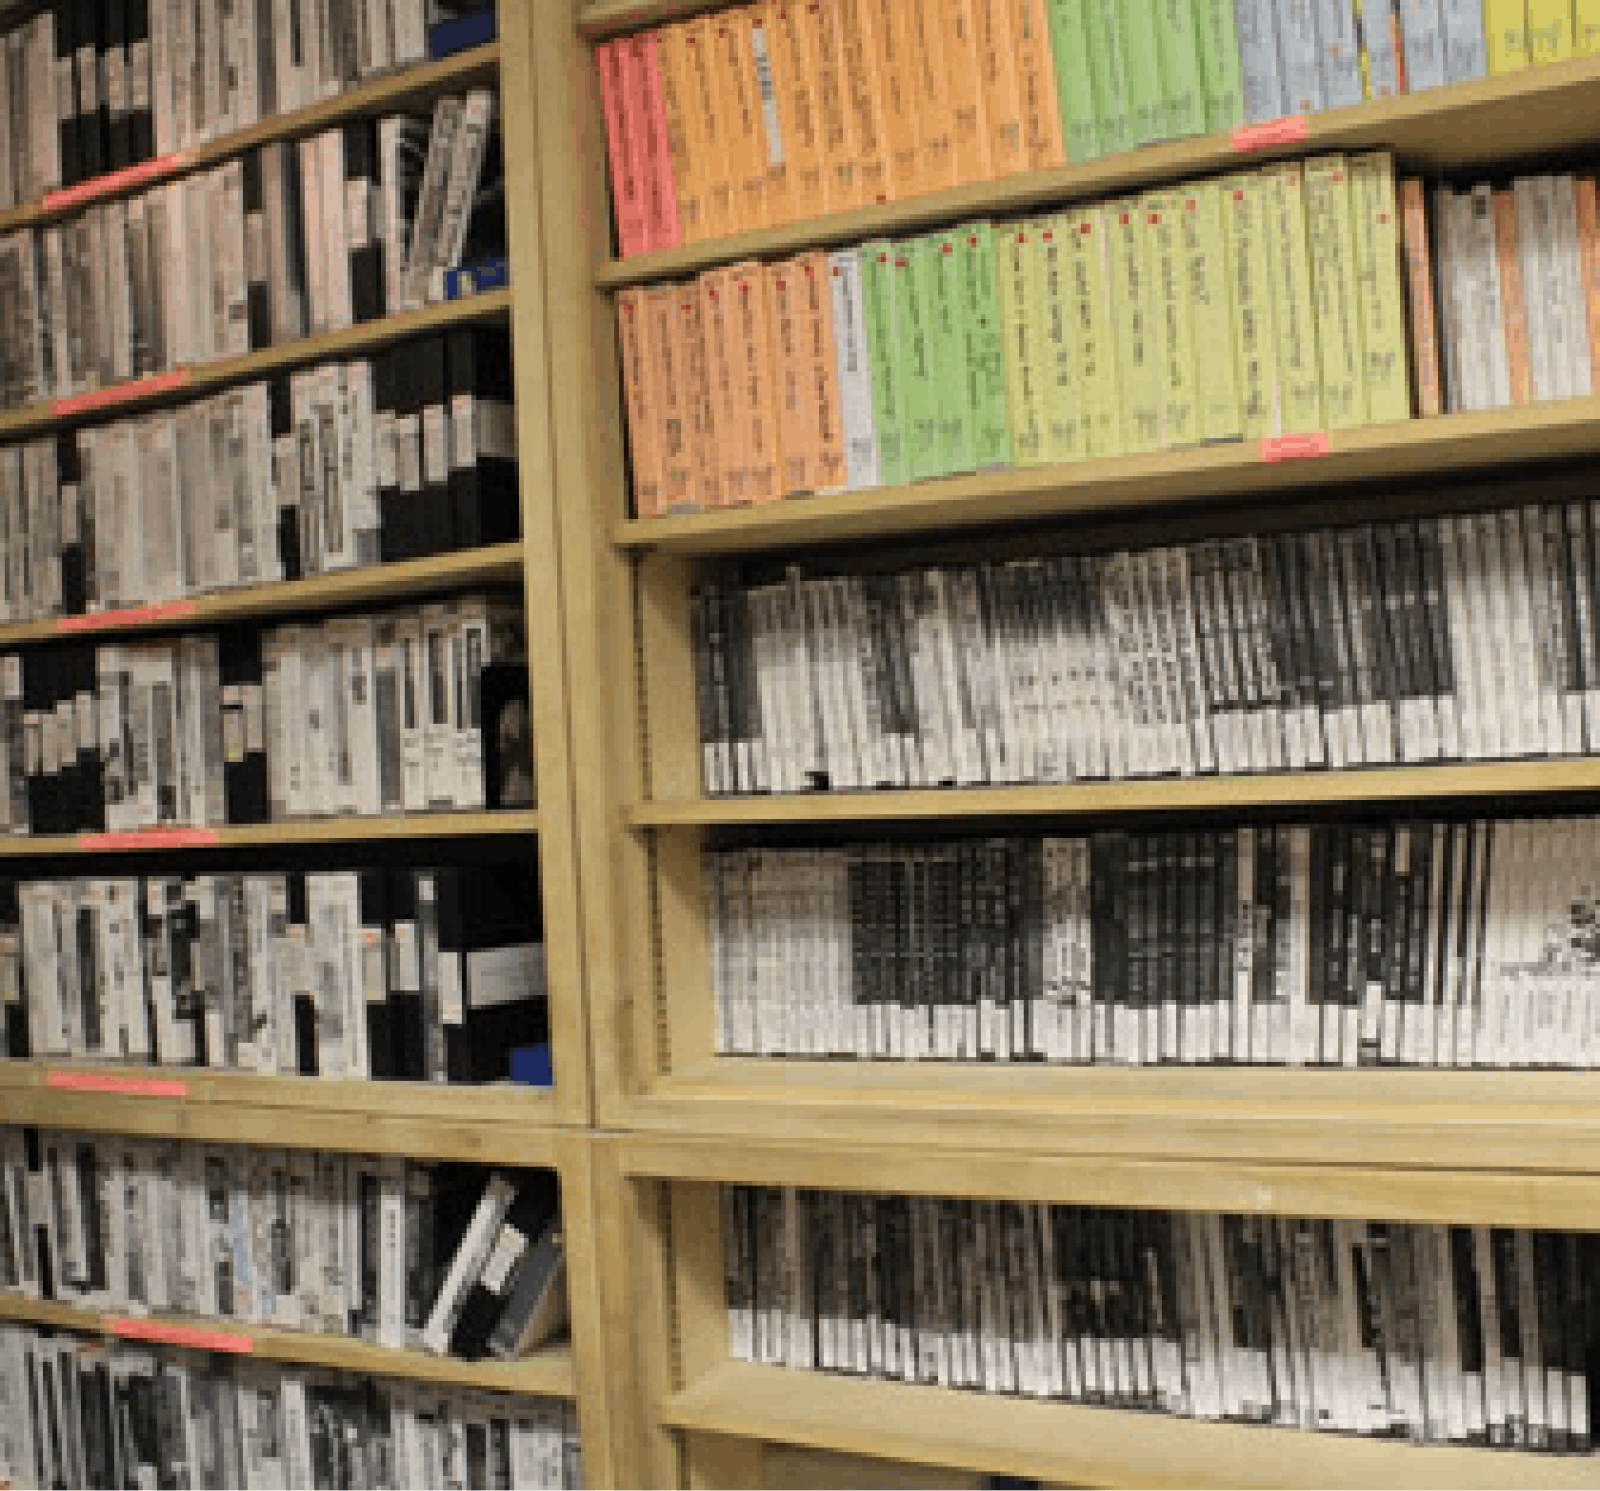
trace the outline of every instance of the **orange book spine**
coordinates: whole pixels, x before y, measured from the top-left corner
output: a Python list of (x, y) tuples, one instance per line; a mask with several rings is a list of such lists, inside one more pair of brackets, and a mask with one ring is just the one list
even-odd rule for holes
[(1595, 178), (1579, 176), (1576, 180), (1576, 195), (1579, 236), (1580, 261), (1586, 310), (1593, 387), (1600, 391), (1600, 213), (1597, 209), (1597, 192)]
[(660, 439), (660, 496), (657, 511), (664, 515), (681, 509), (691, 500), (692, 484), (690, 433), (684, 389), (684, 344), (677, 323), (676, 291), (672, 285), (657, 285), (645, 290), (645, 367), (652, 384), (657, 428)]
[(1066, 158), (1046, 0), (1013, 0), (1012, 21), (1015, 42), (1023, 145), (1027, 169), (1039, 170), (1060, 166)]
[(723, 506), (738, 506), (748, 502), (749, 472), (744, 413), (741, 397), (741, 365), (737, 347), (731, 291), (731, 271), (725, 268), (705, 273), (697, 283), (701, 299), (701, 322), (705, 345), (712, 420), (716, 435), (715, 457), (718, 471), (718, 492)]
[(1526, 306), (1518, 240), (1515, 201), (1510, 189), (1496, 189), (1492, 195), (1491, 208), (1503, 307), (1511, 401), (1514, 406), (1531, 403), (1531, 371)]
[(919, 188), (923, 193), (945, 189), (957, 184), (955, 162), (952, 109), (945, 52), (945, 27), (942, 13), (948, 0), (905, 0), (905, 15), (911, 29), (909, 55), (914, 86), (913, 97), (921, 138)]
[(820, 210), (834, 212), (857, 204), (857, 150), (844, 61), (835, 25), (829, 19), (820, 0), (807, 0), (799, 7), (817, 75), (816, 97), (820, 151), (822, 158), (822, 193)]
[(911, 31), (906, 13), (913, 0), (866, 0), (865, 8), (870, 10), (878, 61), (878, 89), (884, 102), (890, 200), (904, 199), (920, 192), (921, 138), (911, 56)]
[(781, 473), (782, 465), (775, 392), (774, 362), (767, 275), (760, 263), (747, 263), (732, 267), (731, 287), (736, 323), (736, 345), (749, 477), (748, 500), (754, 503), (773, 502), (782, 497)]
[(687, 424), (686, 453), (690, 476), (688, 502), (699, 509), (722, 505), (717, 445), (699, 286), (692, 282), (673, 287), (676, 304), (675, 321), (680, 344), (679, 365), (685, 419)]
[(645, 292), (636, 288), (623, 291), (618, 298), (619, 333), (635, 515), (641, 519), (659, 516), (661, 505), (661, 443), (656, 404), (656, 388), (648, 364)]
[(782, 117), (784, 122), (791, 217), (816, 217), (826, 211), (823, 146), (818, 95), (818, 69), (812, 48), (816, 39), (805, 18), (806, 6), (793, 0), (780, 0), (773, 8), (770, 30), (774, 45), (774, 75), (779, 87)]
[(804, 320), (806, 299), (803, 284), (803, 273), (797, 261), (790, 260), (767, 266), (767, 281), (773, 341), (773, 361), (779, 445), (782, 453), (779, 482), (785, 497), (814, 490), (812, 409), (810, 404), (811, 374)]
[(756, 85), (762, 162), (765, 176), (763, 213), (766, 225), (775, 226), (792, 221), (796, 214), (791, 197), (790, 153), (792, 142), (792, 123), (788, 115), (790, 101), (785, 87), (780, 83), (776, 26), (777, 0), (762, 0), (748, 9), (748, 33)]
[(847, 483), (842, 404), (836, 346), (833, 325), (833, 306), (827, 253), (819, 250), (803, 254), (798, 261), (804, 277), (806, 328), (812, 384), (814, 488), (824, 493), (843, 490)]
[(724, 91), (721, 82), (715, 30), (711, 18), (702, 16), (684, 26), (682, 43), (688, 77), (688, 103), (697, 128), (701, 152), (701, 237), (720, 237), (733, 231), (734, 211), (734, 185), (723, 106)]
[(656, 215), (654, 201), (658, 188), (654, 156), (651, 147), (651, 113), (646, 93), (647, 85), (642, 37), (625, 38), (622, 44), (620, 78), (622, 89), (622, 111), (625, 121), (624, 134), (639, 223), (637, 230), (640, 252), (648, 252), (657, 247), (655, 236)]
[(1027, 166), (1015, 48), (1011, 22), (1011, 0), (974, 0), (981, 87), (989, 137), (991, 176), (998, 177), (1021, 171)]
[(974, 0), (935, 0), (935, 7), (944, 25), (943, 54), (951, 123), (954, 182), (959, 185), (990, 179), (990, 140), (983, 100), (981, 59), (977, 41)]
[(645, 217), (640, 183), (636, 170), (637, 153), (630, 137), (631, 116), (626, 106), (625, 44), (618, 40), (597, 47), (594, 54), (599, 76), (611, 181), (611, 191), (619, 256), (625, 257), (642, 252), (646, 237)]
[(658, 73), (663, 125), (671, 159), (676, 198), (679, 242), (694, 243), (704, 237), (702, 193), (703, 150), (699, 113), (692, 105), (692, 87), (687, 54), (687, 26), (680, 24), (662, 28), (656, 35), (655, 64)]
[(751, 19), (748, 9), (735, 8), (713, 14), (717, 61), (716, 76), (722, 90), (721, 100), (733, 194), (731, 231), (740, 232), (758, 228), (765, 224), (765, 194), (766, 172), (763, 130), (760, 118), (759, 99), (750, 35)]
[(873, 0), (835, 0), (827, 12), (841, 61), (855, 146), (853, 205), (882, 204), (892, 200), (884, 101), (872, 10)]
[(676, 247), (682, 242), (681, 221), (679, 209), (678, 152), (669, 115), (660, 63), (660, 32), (651, 30), (642, 37), (643, 86), (647, 126), (647, 162), (649, 169), (648, 203), (651, 215), (652, 247), (658, 249)]
[(1437, 322), (1424, 190), (1422, 181), (1412, 178), (1399, 183), (1410, 314), (1411, 344), (1419, 416), (1426, 417), (1441, 413), (1441, 398)]

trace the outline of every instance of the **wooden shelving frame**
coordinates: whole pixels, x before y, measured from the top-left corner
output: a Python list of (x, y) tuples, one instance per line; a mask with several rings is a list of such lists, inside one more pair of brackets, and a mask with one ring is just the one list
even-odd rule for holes
[[(766, 1485), (765, 1444), (925, 1465), (929, 1474), (1027, 1473), (1061, 1485), (1592, 1485), (1590, 1463), (1201, 1423), (749, 1367), (727, 1360), (719, 1185), (736, 1182), (1399, 1219), (1600, 1228), (1600, 1091), (1590, 1073), (1185, 1067), (1103, 1068), (732, 1059), (716, 1057), (702, 855), (708, 843), (940, 829), (981, 831), (1014, 820), (1114, 821), (1188, 815), (1540, 811), (1600, 803), (1600, 761), (1526, 761), (1043, 786), (708, 799), (702, 790), (688, 596), (695, 582), (735, 561), (769, 572), (791, 556), (870, 566), (869, 546), (912, 540), (920, 553), (1027, 552), (1047, 520), (1087, 548), (1134, 540), (1160, 526), (1161, 539), (1337, 521), (1353, 487), (1374, 511), (1393, 500), (1416, 511), (1520, 500), (1528, 467), (1554, 484), (1600, 450), (1600, 397), (1333, 432), (1325, 456), (1289, 460), (1250, 442), (989, 474), (641, 521), (628, 517), (614, 297), (624, 287), (688, 278), (715, 265), (910, 233), (976, 216), (998, 217), (1325, 151), (1386, 148), (1424, 175), (1506, 168), (1585, 147), (1600, 136), (1600, 57), (1309, 116), (1303, 141), (1244, 152), (1225, 133), (618, 261), (609, 238), (605, 143), (591, 50), (598, 41), (721, 7), (721, 0), (557, 0), (535, 15), (542, 189), (552, 357), (553, 476), (560, 533), (595, 1113), (615, 1136), (595, 1146), (616, 1232), (602, 1266), (638, 1346), (613, 1392), (637, 1427), (625, 1448), (631, 1484)], [(1422, 491), (1434, 478), (1454, 478), (1447, 497)]]

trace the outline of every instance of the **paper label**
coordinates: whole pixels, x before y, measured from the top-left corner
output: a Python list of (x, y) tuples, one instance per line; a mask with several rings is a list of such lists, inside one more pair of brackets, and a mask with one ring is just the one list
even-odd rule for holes
[(1296, 114), (1235, 128), (1230, 135), (1230, 146), (1234, 151), (1246, 152), (1301, 142), (1307, 138), (1307, 117), (1303, 114)]
[(187, 152), (179, 151), (130, 166), (118, 171), (105, 174), (74, 186), (46, 193), (44, 200), (45, 211), (54, 212), (77, 206), (101, 196), (120, 192), (132, 187), (170, 174), (181, 168), (187, 159)]
[(58, 1089), (83, 1090), (134, 1096), (167, 1098), (188, 1096), (188, 1084), (185, 1080), (117, 1076), (113, 1074), (55, 1070), (47, 1074), (46, 1085)]
[(1275, 462), (1291, 459), (1323, 457), (1329, 454), (1329, 440), (1327, 432), (1317, 432), (1264, 437), (1260, 441), (1259, 458), (1264, 461)]
[(80, 834), (78, 838), (79, 849), (88, 851), (202, 847), (215, 845), (220, 841), (216, 829), (189, 828), (185, 829), (148, 829), (129, 832)]
[(497, 1240), (481, 1275), (481, 1282), (496, 1295), (502, 1294), (509, 1280), (511, 1271), (527, 1249), (528, 1243), (526, 1236), (508, 1222), (502, 1225)]
[(253, 1351), (253, 1338), (246, 1334), (214, 1330), (113, 1316), (105, 1324), (109, 1332), (123, 1337), (204, 1350), (250, 1355)]
[(182, 388), (187, 384), (189, 377), (188, 369), (179, 369), (171, 372), (116, 384), (111, 387), (55, 400), (52, 406), (52, 415), (59, 418), (160, 394)]

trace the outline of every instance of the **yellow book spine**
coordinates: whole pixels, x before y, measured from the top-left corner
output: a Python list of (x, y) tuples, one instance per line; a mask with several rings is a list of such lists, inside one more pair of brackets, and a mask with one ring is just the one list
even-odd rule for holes
[(1575, 0), (1573, 18), (1574, 53), (1578, 56), (1600, 55), (1600, 0)]
[(1227, 274), (1233, 318), (1235, 361), (1239, 378), (1244, 436), (1253, 439), (1282, 432), (1282, 394), (1277, 358), (1277, 334), (1268, 233), (1269, 182), (1258, 172), (1228, 176), (1220, 181), (1226, 238)]
[(1197, 404), (1193, 309), (1183, 262), (1180, 219), (1182, 203), (1176, 193), (1149, 193), (1143, 198), (1150, 285), (1155, 301), (1154, 312), (1159, 327), (1158, 344), (1160, 361), (1161, 443), (1166, 449), (1196, 444), (1200, 440)]
[(1001, 319), (1005, 334), (1007, 398), (1015, 465), (1037, 465), (1042, 461), (1041, 392), (1038, 379), (1037, 324), (1032, 318), (1041, 298), (1036, 226), (1031, 220), (1003, 225), (997, 233)]
[(1484, 20), (1489, 74), (1497, 77), (1529, 66), (1528, 14), (1526, 0), (1484, 0)]
[(1156, 297), (1151, 293), (1147, 268), (1146, 233), (1140, 201), (1134, 199), (1111, 204), (1112, 299), (1117, 348), (1121, 418), (1121, 441), (1124, 455), (1150, 452), (1160, 448), (1161, 418), (1159, 319)]
[(1282, 423), (1284, 433), (1322, 429), (1322, 396), (1317, 328), (1314, 308), (1302, 169), (1299, 163), (1286, 162), (1263, 171), (1269, 185), (1268, 199), (1272, 286), (1277, 335), (1277, 352), (1282, 391)]
[(1243, 413), (1240, 393), (1234, 319), (1228, 274), (1221, 185), (1213, 180), (1189, 183), (1180, 193), (1180, 229), (1185, 273), (1191, 302), (1194, 347), (1205, 355), (1197, 380), (1199, 438), (1208, 441), (1240, 438), (1243, 432)]
[(1399, 216), (1392, 157), (1383, 152), (1355, 157), (1351, 163), (1355, 218), (1362, 356), (1368, 423), (1388, 422), (1410, 418), (1412, 404), (1408, 361)]
[(1074, 338), (1077, 361), (1076, 380), (1084, 410), (1080, 421), (1085, 455), (1096, 459), (1123, 455), (1121, 428), (1116, 333), (1111, 284), (1112, 270), (1109, 213), (1092, 206), (1068, 214), (1062, 219), (1070, 233), (1071, 259), (1070, 265)]
[(1538, 65), (1570, 59), (1575, 55), (1573, 0), (1526, 0), (1526, 32), (1530, 65)]
[(1077, 340), (1074, 329), (1070, 230), (1062, 218), (1048, 218), (1038, 222), (1042, 311), (1041, 358), (1043, 460), (1052, 463), (1081, 459), (1087, 456), (1086, 412), (1077, 378)]
[(1329, 429), (1349, 428), (1365, 423), (1367, 406), (1357, 303), (1356, 255), (1350, 174), (1343, 155), (1307, 160), (1304, 169), (1307, 233), (1313, 272), (1313, 302), (1316, 316), (1322, 390), (1323, 426)]

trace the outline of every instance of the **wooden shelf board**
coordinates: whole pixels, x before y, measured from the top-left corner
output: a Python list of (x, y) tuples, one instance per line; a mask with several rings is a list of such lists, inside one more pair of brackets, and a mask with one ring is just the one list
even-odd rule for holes
[[(481, 1086), (320, 1079), (192, 1069), (102, 1065), (40, 1059), (0, 1062), (0, 1114), (6, 1123), (43, 1125), (87, 1132), (128, 1133), (212, 1141), (283, 1145), (298, 1148), (346, 1148), (354, 1151), (546, 1166), (555, 1164), (555, 1090), (507, 1083)], [(49, 1080), (54, 1072), (185, 1083), (187, 1090), (181, 1097), (54, 1087)]]
[[(336, 97), (278, 115), (188, 151), (179, 168), (158, 178), (162, 182), (216, 166), (249, 150), (268, 143), (296, 139), (338, 126), (347, 119), (403, 111), (439, 95), (476, 86), (495, 80), (500, 60), (499, 42), (493, 41), (439, 60), (424, 62), (355, 86)], [(107, 201), (144, 189), (140, 183), (95, 196), (90, 204), (49, 207), (43, 199), (0, 211), (0, 234), (37, 226), (77, 214), (86, 206)]]
[(637, 828), (701, 827), (1075, 816), (1118, 813), (1224, 810), (1375, 804), (1448, 799), (1600, 792), (1600, 758), (1360, 768), (1336, 771), (1074, 783), (1053, 785), (894, 790), (647, 801), (626, 808), (625, 820)]
[(81, 835), (20, 835), (0, 837), (0, 858), (27, 859), (91, 856), (102, 862), (124, 853), (188, 853), (291, 846), (355, 844), (419, 839), (527, 836), (538, 834), (539, 816), (536, 808), (472, 812), (441, 812), (372, 817), (327, 818), (254, 825), (224, 825), (203, 831), (216, 834), (213, 842), (174, 847), (152, 832), (149, 843), (141, 843), (139, 834), (124, 835), (114, 850), (98, 845), (86, 846)]
[(1295, 493), (1322, 486), (1487, 468), (1502, 464), (1600, 453), (1600, 396), (1507, 409), (1469, 412), (1330, 433), (1327, 457), (1265, 461), (1256, 442), (1232, 442), (1150, 454), (946, 477), (917, 483), (680, 516), (619, 521), (613, 529), (614, 542), (623, 549), (705, 556), (849, 541), (969, 525), (1009, 523), (1276, 492)]
[(1047, 1067), (1036, 1065), (726, 1059), (672, 1074), (626, 1105), (623, 1126), (664, 1134), (743, 1134), (777, 1141), (802, 1130), (822, 1142), (1085, 1154), (1176, 1160), (1390, 1166), (1600, 1174), (1600, 1088), (1595, 1073), (1243, 1067)]
[[(470, 1362), (436, 1358), (423, 1352), (384, 1348), (351, 1338), (260, 1328), (229, 1321), (161, 1315), (149, 1317), (151, 1322), (241, 1334), (251, 1337), (255, 1358), (347, 1370), (369, 1375), (451, 1384), (526, 1395), (573, 1397), (574, 1381), (570, 1351), (563, 1345), (514, 1362)], [(0, 1296), (0, 1319), (110, 1336), (111, 1313), (8, 1294)]]
[(1592, 1175), (1362, 1163), (1346, 1165), (1250, 1160), (1233, 1155), (1207, 1160), (1045, 1148), (1007, 1150), (965, 1143), (959, 1113), (949, 1120), (942, 1143), (888, 1142), (869, 1131), (848, 1139), (819, 1138), (803, 1121), (792, 1122), (780, 1138), (744, 1131), (733, 1122), (719, 1134), (653, 1134), (634, 1129), (616, 1138), (617, 1160), (625, 1173), (644, 1178), (1056, 1202), (1081, 1205), (1231, 1212), (1264, 1212), (1295, 1216), (1600, 1230), (1600, 1197)]
[(238, 357), (215, 360), (190, 367), (186, 381), (174, 388), (158, 386), (149, 393), (130, 391), (129, 396), (91, 410), (58, 415), (54, 398), (0, 413), (0, 442), (29, 438), (92, 422), (101, 422), (146, 412), (156, 407), (181, 403), (245, 382), (259, 380), (312, 363), (361, 356), (403, 339), (509, 314), (512, 290), (502, 288), (329, 332), (301, 338)]
[(1438, 1446), (1238, 1424), (1208, 1423), (1159, 1414), (1039, 1401), (727, 1362), (703, 1374), (662, 1404), (662, 1421), (676, 1428), (785, 1443), (881, 1458), (1041, 1478), (1047, 1482), (1104, 1487), (1501, 1487), (1513, 1485), (1592, 1487), (1596, 1470), (1591, 1456), (1554, 1456)]
[[(691, 276), (716, 264), (779, 257), (813, 247), (853, 243), (878, 236), (898, 236), (975, 217), (1005, 216), (1078, 201), (1103, 199), (1148, 185), (1249, 168), (1268, 159), (1345, 150), (1392, 149), (1403, 168), (1450, 169), (1509, 162), (1589, 145), (1600, 132), (1600, 58), (1584, 58), (1309, 115), (1303, 140), (1245, 153), (1234, 148), (1230, 131), (1197, 136), (1044, 171), (1029, 172), (877, 206), (849, 210), (600, 264), (595, 279), (604, 289)], [(686, 10), (705, 8), (678, 0), (615, 0), (586, 8), (579, 27), (594, 37), (661, 23)]]
[(303, 616), (363, 603), (388, 603), (468, 585), (519, 581), (522, 573), (523, 545), (513, 542), (290, 581), (235, 589), (193, 598), (180, 614), (136, 617), (133, 621), (63, 630), (62, 620), (93, 621), (94, 617), (50, 619), (0, 626), (0, 649), (77, 638), (115, 640), (128, 635), (153, 631), (192, 630), (244, 620), (262, 620), (285, 615)]

